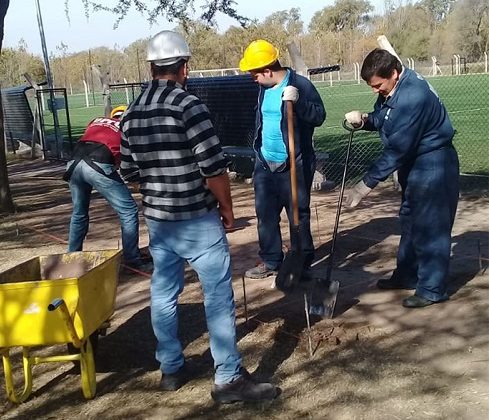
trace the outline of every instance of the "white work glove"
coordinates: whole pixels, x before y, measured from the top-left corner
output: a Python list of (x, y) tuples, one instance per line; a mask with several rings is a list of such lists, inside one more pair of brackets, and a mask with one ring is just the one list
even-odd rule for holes
[(353, 188), (345, 192), (345, 198), (344, 203), (347, 207), (352, 208), (356, 207), (362, 199), (370, 193), (372, 189), (366, 186), (363, 180), (356, 184)]
[(345, 118), (349, 124), (356, 128), (361, 126), (366, 118), (368, 117), (368, 114), (363, 113), (363, 115), (360, 111), (354, 110), (356, 111), (351, 111), (345, 114)]
[(282, 100), (285, 101), (291, 101), (295, 104), (299, 98), (299, 92), (297, 88), (293, 86), (286, 86), (284, 89), (282, 96)]

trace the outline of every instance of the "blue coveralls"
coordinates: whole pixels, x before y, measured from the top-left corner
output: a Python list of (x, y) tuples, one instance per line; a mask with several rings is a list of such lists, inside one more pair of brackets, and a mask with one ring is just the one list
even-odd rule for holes
[(459, 165), (457, 153), (452, 143), (454, 130), (448, 116), (446, 109), (433, 89), (422, 77), (412, 70), (404, 69), (392, 96), (387, 98), (379, 95), (373, 110), (369, 115), (365, 130), (378, 130), (384, 146), (382, 154), (364, 176), (363, 180), (368, 187), (373, 188), (397, 169), (402, 190), (402, 201), (399, 214), (401, 225), (401, 236), (397, 259), (397, 267), (393, 275), (393, 279), (417, 290), (414, 294), (432, 301), (440, 301), (448, 299), (447, 288), (448, 271), (451, 248), (451, 231), (455, 216), (459, 194)]
[[(287, 212), (289, 223), (292, 223), (291, 195), (290, 182), (290, 168), (288, 160), (284, 168), (275, 172), (271, 171), (260, 150), (262, 143), (262, 123), (261, 106), (264, 94), (264, 88), (260, 86), (260, 90), (256, 112), (254, 140), (253, 147), (257, 157), (253, 177), (255, 196), (255, 206), (258, 222), (258, 232), (260, 249), (259, 254), (263, 262), (271, 269), (277, 269), (283, 260), (282, 241), (280, 229), (280, 213), (284, 207)], [(314, 128), (319, 126), (325, 121), (326, 113), (321, 97), (311, 82), (306, 78), (290, 70), (289, 85), (295, 86), (299, 91), (299, 99), (294, 105), (294, 125), (297, 174), (299, 218), (299, 228), (302, 250), (305, 256), (305, 266), (310, 265), (314, 258), (314, 246), (310, 229), (310, 192), (316, 165), (316, 159), (312, 139)], [(285, 146), (288, 153), (288, 137), (286, 103), (282, 102), (282, 109), (281, 129)], [(295, 250), (296, 244), (292, 242), (292, 249)]]

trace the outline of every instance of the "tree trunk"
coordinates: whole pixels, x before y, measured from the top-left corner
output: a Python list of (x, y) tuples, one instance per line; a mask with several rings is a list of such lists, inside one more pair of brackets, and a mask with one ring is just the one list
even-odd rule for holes
[[(0, 213), (13, 213), (15, 209), (13, 202), (8, 179), (5, 142), (3, 108), (1, 96), (1, 90), (0, 92)], [(7, 10), (9, 6), (9, 0), (0, 0), (0, 54), (3, 41), (4, 31), (4, 22)]]

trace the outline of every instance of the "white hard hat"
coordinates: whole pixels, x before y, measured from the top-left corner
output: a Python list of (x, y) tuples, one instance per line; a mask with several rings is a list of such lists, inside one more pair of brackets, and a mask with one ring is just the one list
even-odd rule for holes
[(170, 65), (175, 63), (182, 59), (188, 60), (191, 56), (190, 50), (188, 44), (181, 34), (177, 33), (177, 32), (165, 30), (158, 33), (150, 39), (147, 52), (147, 61), (154, 63), (155, 65), (162, 66)]

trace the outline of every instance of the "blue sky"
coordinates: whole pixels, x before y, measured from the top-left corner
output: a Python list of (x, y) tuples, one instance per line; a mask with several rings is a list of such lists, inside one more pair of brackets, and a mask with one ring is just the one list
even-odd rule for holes
[[(75, 52), (99, 46), (106, 46), (112, 48), (116, 44), (120, 47), (124, 47), (138, 39), (148, 37), (164, 29), (171, 29), (176, 25), (161, 19), (151, 27), (145, 19), (134, 10), (120, 24), (117, 30), (112, 29), (116, 16), (103, 12), (92, 14), (87, 22), (80, 0), (70, 0), (70, 22), (67, 21), (64, 9), (64, 0), (39, 0), (40, 4), (48, 52), (56, 52), (56, 46), (63, 42), (68, 46), (68, 52)], [(27, 44), (29, 51), (41, 55), (41, 47), (36, 14), (35, 0), (11, 0), (5, 21), (4, 47), (16, 47), (22, 38)], [(334, 0), (280, 0), (276, 3), (259, 0), (237, 0), (237, 9), (242, 15), (261, 20), (274, 12), (281, 10), (288, 10), (293, 7), (299, 7), (303, 21), (307, 25), (315, 12), (334, 3)], [(238, 25), (233, 19), (220, 15), (218, 19), (219, 31), (225, 31), (230, 25)], [(377, 11), (382, 12), (383, 0), (371, 0)], [(105, 4), (109, 5), (115, 3), (110, 0), (105, 0)]]

